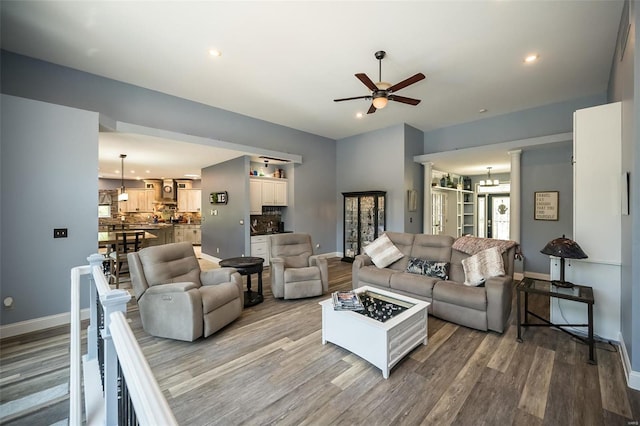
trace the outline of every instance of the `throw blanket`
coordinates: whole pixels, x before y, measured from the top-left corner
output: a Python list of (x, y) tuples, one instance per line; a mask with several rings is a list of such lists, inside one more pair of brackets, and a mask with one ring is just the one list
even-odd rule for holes
[(470, 255), (474, 255), (481, 251), (489, 248), (498, 247), (501, 253), (504, 253), (512, 247), (516, 246), (515, 259), (521, 259), (522, 255), (519, 246), (517, 242), (510, 240), (501, 240), (489, 238), (482, 238), (470, 236), (462, 236), (455, 240), (452, 248)]

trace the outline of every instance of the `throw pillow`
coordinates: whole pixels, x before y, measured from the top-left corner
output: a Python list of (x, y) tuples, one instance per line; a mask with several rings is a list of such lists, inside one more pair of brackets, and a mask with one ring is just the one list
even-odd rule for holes
[(465, 280), (464, 284), (468, 286), (477, 286), (485, 282), (487, 278), (506, 274), (505, 273), (503, 259), (498, 248), (496, 247), (481, 251), (475, 255), (462, 260), (462, 264), (465, 275)]
[(393, 243), (385, 233), (364, 248), (364, 252), (370, 257), (375, 265), (379, 268), (384, 268), (403, 257), (404, 256)]
[(434, 261), (410, 257), (407, 265), (406, 272), (411, 273), (425, 275), (444, 280), (448, 280), (449, 263), (447, 262)]

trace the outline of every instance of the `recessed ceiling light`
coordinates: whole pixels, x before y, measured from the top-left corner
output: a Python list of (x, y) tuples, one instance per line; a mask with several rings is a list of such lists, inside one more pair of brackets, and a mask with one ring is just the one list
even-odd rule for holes
[(361, 112), (359, 112), (355, 115), (357, 116), (355, 117), (359, 119), (363, 117), (363, 113)]
[(478, 113), (484, 113), (488, 111), (486, 108), (482, 108), (478, 110)]
[(222, 54), (223, 53), (219, 50), (215, 49), (210, 49), (209, 52), (210, 55), (216, 57), (220, 57)]
[(536, 62), (539, 58), (539, 55), (537, 54), (532, 54), (527, 56), (526, 56), (524, 60), (525, 63), (532, 63)]
[(150, 170), (146, 170), (145, 173), (149, 174), (152, 172)]

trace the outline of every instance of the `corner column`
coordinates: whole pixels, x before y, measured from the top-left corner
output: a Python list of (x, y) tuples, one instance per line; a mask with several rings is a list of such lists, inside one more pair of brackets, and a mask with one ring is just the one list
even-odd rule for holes
[(514, 150), (507, 153), (510, 155), (510, 167), (511, 165), (510, 179), (510, 239), (520, 243), (521, 241), (521, 226), (520, 222), (521, 202), (521, 156), (522, 150)]
[(431, 192), (432, 170), (433, 162), (423, 162), (424, 170), (424, 189), (423, 212), (423, 234), (432, 234), (432, 199)]

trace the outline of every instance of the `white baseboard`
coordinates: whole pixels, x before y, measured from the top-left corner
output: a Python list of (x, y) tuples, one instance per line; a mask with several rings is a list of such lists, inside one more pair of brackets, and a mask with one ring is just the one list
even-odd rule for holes
[[(0, 326), (0, 338), (5, 338), (42, 330), (53, 327), (70, 324), (70, 314), (69, 312), (63, 313), (14, 323)], [(89, 319), (90, 311), (88, 308), (81, 310), (81, 320)]]
[(628, 355), (623, 337), (621, 333), (619, 333), (618, 338), (620, 345), (620, 354), (622, 362), (624, 368), (625, 376), (627, 380), (627, 385), (631, 388), (635, 390), (640, 390), (640, 372), (632, 370), (631, 364)]

